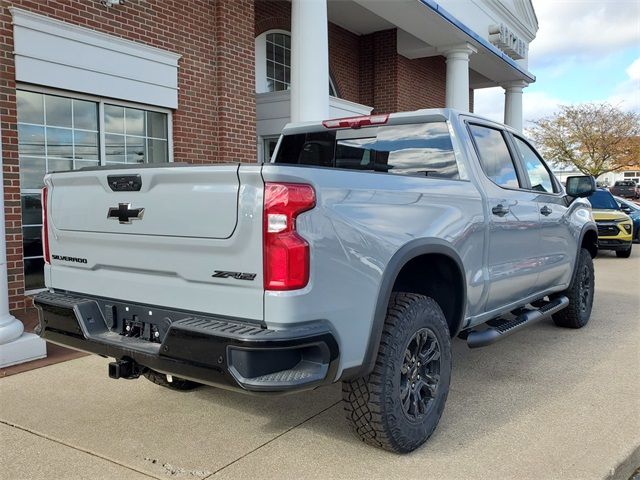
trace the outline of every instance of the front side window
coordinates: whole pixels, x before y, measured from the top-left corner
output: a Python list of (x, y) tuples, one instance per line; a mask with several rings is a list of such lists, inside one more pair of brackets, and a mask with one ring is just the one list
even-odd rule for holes
[(487, 176), (495, 183), (500, 186), (507, 188), (519, 188), (520, 186), (513, 161), (503, 135), (501, 131), (493, 128), (470, 124), (469, 127), (478, 152), (482, 168)]
[[(101, 101), (81, 99), (22, 90), (16, 92), (17, 99), (18, 145), (20, 172), (20, 192), (22, 212), (23, 255), (24, 261), (25, 287), (27, 291), (44, 287), (43, 269), (41, 191), (45, 174), (57, 171), (63, 171), (95, 166), (122, 163), (155, 163), (168, 161), (168, 114), (112, 105), (103, 104), (104, 117), (100, 117)], [(105, 148), (101, 150), (100, 135), (104, 134)]]
[(554, 191), (553, 183), (551, 175), (540, 158), (532, 148), (524, 141), (518, 137), (514, 137), (516, 146), (523, 159), (524, 163), (530, 183), (532, 189), (537, 191), (553, 193)]
[(411, 175), (451, 179), (460, 179), (459, 172), (447, 125), (443, 121), (434, 123), (371, 127), (355, 130), (328, 131), (289, 135), (283, 137), (275, 163), (280, 163), (331, 167), (355, 170), (381, 172), (404, 175)]

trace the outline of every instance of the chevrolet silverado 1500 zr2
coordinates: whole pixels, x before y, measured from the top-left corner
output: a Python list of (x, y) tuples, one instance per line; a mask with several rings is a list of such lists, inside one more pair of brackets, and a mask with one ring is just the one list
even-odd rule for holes
[(460, 336), (473, 348), (489, 345), (539, 319), (549, 317), (560, 327), (581, 328), (589, 321), (594, 293), (593, 257), (597, 254), (597, 230), (586, 197), (596, 189), (592, 177), (569, 177), (565, 191), (530, 143), (509, 127), (469, 114), (444, 109), (330, 120), (286, 126), (269, 163), (192, 166), (175, 164), (90, 168), (47, 175), (43, 197), (46, 291), (34, 297), (39, 310), (41, 336), (51, 342), (112, 358), (108, 371), (112, 378), (136, 378), (142, 375), (159, 384), (179, 390), (206, 384), (260, 394), (296, 391), (342, 381), (345, 413), (356, 435), (367, 443), (400, 453), (416, 449), (432, 434), (443, 411), (451, 377), (451, 340)]

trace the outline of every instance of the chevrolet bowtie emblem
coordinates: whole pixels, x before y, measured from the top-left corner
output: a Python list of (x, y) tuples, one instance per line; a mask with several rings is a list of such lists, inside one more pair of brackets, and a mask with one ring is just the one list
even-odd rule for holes
[(131, 220), (137, 220), (142, 219), (144, 212), (145, 208), (131, 208), (131, 203), (119, 203), (119, 207), (110, 207), (108, 211), (107, 218), (109, 219), (113, 218), (118, 220), (120, 224), (131, 224)]

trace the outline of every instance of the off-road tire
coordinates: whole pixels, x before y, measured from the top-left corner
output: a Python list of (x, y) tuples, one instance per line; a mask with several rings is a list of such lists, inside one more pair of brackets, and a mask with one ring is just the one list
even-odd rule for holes
[(595, 279), (593, 263), (590, 253), (586, 249), (582, 248), (579, 254), (574, 277), (569, 288), (562, 293), (569, 299), (569, 305), (552, 316), (554, 322), (557, 326), (576, 329), (584, 327), (589, 321), (592, 309), (595, 287)]
[[(343, 403), (347, 418), (354, 433), (365, 443), (398, 453), (406, 453), (414, 450), (425, 442), (435, 430), (443, 411), (448, 393), (451, 373), (451, 340), (447, 323), (440, 307), (433, 299), (422, 295), (409, 293), (393, 293), (390, 300), (374, 370), (367, 376), (343, 382)], [(412, 419), (403, 406), (401, 388), (403, 381), (406, 388), (411, 388), (407, 383), (406, 365), (408, 361), (406, 355), (418, 336), (428, 334), (432, 345), (435, 338), (439, 353), (439, 379), (433, 388), (427, 386), (427, 377), (431, 382), (435, 377), (431, 369), (435, 369), (435, 364), (423, 360), (423, 364), (412, 362), (416, 369), (421, 367), (423, 374), (422, 383), (416, 382), (419, 389), (434, 388), (427, 392), (428, 403), (422, 412)], [(425, 370), (427, 362), (429, 371)]]
[(629, 258), (631, 254), (632, 250), (632, 246), (628, 246), (630, 247), (626, 250), (617, 250), (616, 252), (616, 256), (619, 258)]
[(182, 391), (187, 391), (192, 390), (201, 386), (199, 383), (177, 377), (173, 376), (171, 382), (167, 381), (166, 375), (149, 369), (143, 373), (144, 377), (153, 383), (173, 390)]

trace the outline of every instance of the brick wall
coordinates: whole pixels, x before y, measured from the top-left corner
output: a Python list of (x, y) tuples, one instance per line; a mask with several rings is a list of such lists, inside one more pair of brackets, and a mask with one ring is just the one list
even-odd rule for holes
[(398, 110), (407, 111), (425, 108), (440, 108), (445, 106), (446, 74), (446, 67), (445, 58), (441, 56), (411, 59), (398, 55)]
[(15, 84), (15, 72), (13, 54), (13, 32), (8, 7), (13, 6), (113, 35), (167, 50), (180, 54), (178, 108), (173, 117), (173, 144), (175, 160), (196, 163), (231, 161), (255, 161), (254, 34), (254, 0), (128, 0), (124, 5), (108, 8), (102, 6), (98, 0), (3, 0), (0, 4), (0, 114), (2, 130), (5, 211), (10, 309), (15, 310), (31, 306), (29, 299), (24, 297), (19, 173), (18, 166)]

